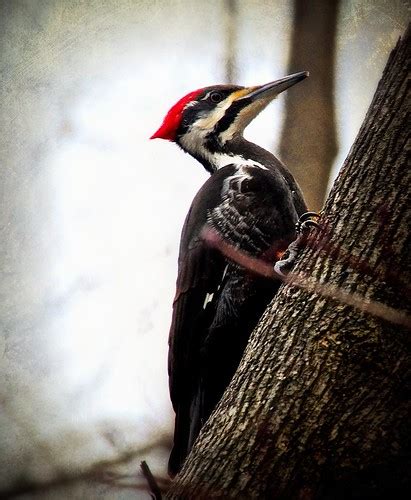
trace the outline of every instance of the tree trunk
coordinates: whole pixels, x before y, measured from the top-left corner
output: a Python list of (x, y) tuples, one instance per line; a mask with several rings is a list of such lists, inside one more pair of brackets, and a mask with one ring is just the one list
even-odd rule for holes
[[(283, 286), (252, 335), (240, 367), (219, 405), (204, 427), (182, 471), (173, 484), (167, 498), (308, 498), (363, 498), (367, 496), (397, 498), (404, 479), (407, 408), (406, 377), (409, 366), (406, 339), (407, 321), (404, 284), (411, 273), (407, 244), (407, 225), (410, 176), (406, 162), (407, 114), (406, 103), (409, 32), (391, 55), (363, 125), (330, 195), (320, 222), (322, 227), (308, 242), (294, 271), (295, 276), (305, 276), (305, 287), (317, 282), (317, 293), (291, 284)], [(362, 307), (347, 305), (337, 293), (333, 298), (322, 296), (321, 286), (349, 292), (349, 297), (362, 297)]]
[(223, 5), (224, 11), (224, 32), (225, 36), (224, 45), (224, 56), (225, 78), (226, 83), (233, 83), (237, 81), (237, 74), (238, 70), (237, 65), (237, 33), (239, 21), (238, 16), (238, 9), (237, 0), (225, 0)]
[(280, 157), (294, 174), (304, 193), (308, 206), (312, 210), (319, 210), (323, 206), (331, 169), (337, 152), (337, 146), (334, 104), (334, 85), (335, 43), (339, 0), (295, 0), (292, 43), (288, 69), (289, 73), (305, 70), (310, 70), (310, 77), (304, 84), (304, 92), (287, 93), (286, 98), (286, 109), (280, 145)]

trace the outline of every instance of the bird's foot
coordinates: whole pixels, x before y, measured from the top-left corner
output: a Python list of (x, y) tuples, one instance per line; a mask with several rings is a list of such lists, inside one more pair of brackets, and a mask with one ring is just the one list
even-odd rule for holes
[(274, 266), (274, 271), (282, 277), (285, 277), (289, 272), (293, 266), (296, 260), (298, 254), (302, 246), (301, 235), (299, 235), (296, 240), (293, 241), (288, 247), (281, 260), (277, 261)]
[(312, 227), (318, 228), (320, 227), (317, 221), (313, 220), (313, 218), (319, 218), (320, 215), (315, 212), (307, 212), (302, 214), (296, 224), (297, 237), (288, 247), (282, 259), (276, 262), (274, 266), (274, 271), (281, 276), (285, 277), (293, 267), (297, 258), (299, 251), (306, 245), (306, 237), (308, 230)]
[(298, 234), (299, 235), (300, 235), (307, 231), (310, 227), (314, 227), (319, 228), (319, 225), (317, 221), (312, 219), (317, 219), (321, 216), (318, 213), (311, 211), (302, 214), (296, 224), (296, 230)]

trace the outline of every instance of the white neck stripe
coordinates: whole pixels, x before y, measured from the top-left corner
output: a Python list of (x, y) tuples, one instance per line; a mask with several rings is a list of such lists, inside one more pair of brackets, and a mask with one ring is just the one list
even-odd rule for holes
[(240, 155), (231, 155), (224, 153), (219, 153), (209, 154), (210, 162), (217, 170), (225, 166), (232, 164), (239, 167), (244, 166), (258, 167), (263, 169), (268, 170), (265, 166), (257, 161), (250, 159), (246, 159)]

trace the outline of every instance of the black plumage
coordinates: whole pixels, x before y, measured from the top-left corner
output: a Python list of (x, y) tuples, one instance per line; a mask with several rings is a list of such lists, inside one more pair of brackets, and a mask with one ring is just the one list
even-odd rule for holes
[[(217, 86), (200, 90), (188, 104), (182, 99), (181, 118), (175, 130), (171, 130), (166, 120), (155, 136), (173, 140), (202, 163), (212, 174), (195, 196), (185, 222), (181, 237), (177, 283), (169, 341), (169, 379), (171, 400), (176, 414), (174, 444), (169, 463), (169, 471), (172, 476), (179, 471), (201, 428), (217, 404), (238, 366), (250, 335), (268, 304), (280, 286), (280, 282), (257, 275), (229, 260), (203, 239), (204, 226), (217, 232), (225, 241), (245, 254), (274, 264), (279, 256), (296, 237), (295, 225), (300, 215), (307, 210), (302, 194), (291, 174), (274, 155), (243, 138), (242, 129), (274, 96), (266, 96), (260, 89), (270, 89), (282, 83), (284, 79), (267, 86), (247, 88), (233, 86)], [(289, 86), (306, 76), (299, 73), (299, 79), (292, 75)], [(215, 91), (220, 99), (212, 103), (210, 97)], [(256, 100), (259, 107), (252, 112), (245, 108), (255, 105)], [(219, 103), (226, 104), (223, 110), (218, 109)], [(179, 111), (178, 103), (173, 109)], [(268, 102), (260, 103), (261, 98)]]

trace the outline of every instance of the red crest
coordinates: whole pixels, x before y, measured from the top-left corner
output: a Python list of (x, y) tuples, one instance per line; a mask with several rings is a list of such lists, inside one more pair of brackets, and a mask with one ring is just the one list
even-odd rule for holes
[(160, 138), (168, 140), (173, 141), (175, 140), (178, 127), (179, 127), (184, 109), (188, 103), (195, 99), (204, 89), (198, 89), (193, 91), (186, 95), (177, 102), (168, 112), (164, 119), (162, 124), (158, 130), (149, 138), (151, 139)]

